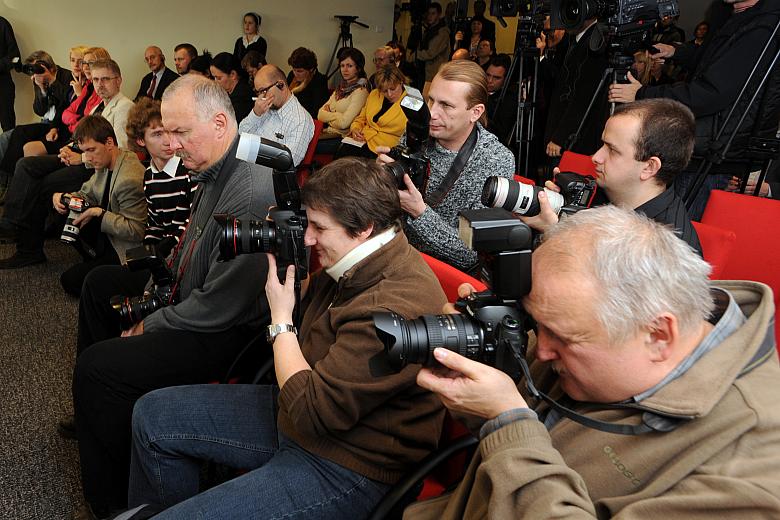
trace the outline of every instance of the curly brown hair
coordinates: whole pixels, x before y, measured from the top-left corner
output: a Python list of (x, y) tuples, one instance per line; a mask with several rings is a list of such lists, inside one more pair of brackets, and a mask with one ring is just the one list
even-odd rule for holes
[(154, 123), (161, 123), (162, 119), (160, 110), (161, 102), (144, 96), (139, 99), (129, 111), (126, 126), (126, 131), (128, 139), (128, 146), (132, 151), (139, 152), (146, 152), (145, 148), (139, 145), (136, 141), (144, 139), (145, 130)]

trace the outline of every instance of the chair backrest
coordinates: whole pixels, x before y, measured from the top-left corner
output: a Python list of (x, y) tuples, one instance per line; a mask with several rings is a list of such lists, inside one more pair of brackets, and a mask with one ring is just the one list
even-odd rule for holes
[(723, 273), (726, 265), (733, 251), (736, 240), (736, 233), (733, 231), (702, 223), (693, 221), (692, 224), (699, 238), (701, 245), (704, 259), (712, 266), (712, 270), (710, 278), (714, 280), (723, 279)]
[(585, 176), (596, 177), (595, 165), (593, 163), (590, 156), (579, 154), (569, 151), (565, 151), (562, 155), (561, 160), (558, 166), (561, 172), (573, 172)]
[(485, 284), (473, 277), (435, 258), (421, 252), (423, 258), (437, 277), (441, 286), (449, 302), (455, 302), (458, 298), (458, 287), (464, 283), (469, 283), (478, 291), (482, 291), (486, 289)]
[(514, 180), (520, 183), (531, 185), (535, 185), (534, 181), (528, 178), (516, 174), (515, 176), (514, 174)]
[(314, 132), (309, 144), (305, 155), (297, 169), (299, 186), (302, 186), (312, 172), (313, 166), (313, 161), (316, 147), (323, 129), (324, 123), (314, 118)]

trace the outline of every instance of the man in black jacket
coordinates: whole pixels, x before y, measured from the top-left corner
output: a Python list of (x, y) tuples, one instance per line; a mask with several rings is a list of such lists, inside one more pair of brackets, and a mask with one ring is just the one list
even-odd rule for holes
[(144, 96), (149, 97), (155, 100), (161, 100), (164, 91), (172, 82), (176, 80), (179, 76), (165, 65), (165, 57), (161, 49), (156, 46), (151, 46), (146, 49), (144, 58), (151, 72), (142, 79), (140, 87), (135, 99), (136, 100)]
[(13, 81), (10, 72), (12, 68), (12, 63), (14, 59), (20, 59), (20, 53), (11, 24), (4, 18), (0, 16), (0, 126), (3, 132), (13, 129), (15, 126), (15, 115), (14, 108), (15, 90)]

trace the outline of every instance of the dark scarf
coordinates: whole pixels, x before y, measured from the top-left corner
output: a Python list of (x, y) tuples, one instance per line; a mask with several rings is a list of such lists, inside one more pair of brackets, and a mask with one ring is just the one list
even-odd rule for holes
[(423, 35), (420, 42), (418, 49), (423, 50), (427, 50), (430, 42), (435, 36), (446, 24), (444, 19), (441, 19), (438, 23), (430, 27)]
[(361, 88), (368, 88), (368, 81), (364, 78), (359, 78), (356, 82), (350, 85), (346, 81), (342, 81), (335, 93), (336, 97), (336, 100), (340, 100), (348, 96), (353, 92)]

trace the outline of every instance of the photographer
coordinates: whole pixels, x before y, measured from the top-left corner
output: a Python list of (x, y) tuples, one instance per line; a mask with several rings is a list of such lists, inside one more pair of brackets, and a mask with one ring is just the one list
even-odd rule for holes
[[(780, 511), (780, 416), (775, 397), (780, 389), (780, 373), (774, 347), (772, 294), (768, 287), (754, 282), (724, 282), (712, 287), (708, 281), (709, 267), (666, 228), (630, 211), (608, 206), (577, 213), (546, 232), (543, 244), (533, 253), (532, 288), (522, 304), (539, 326), (527, 358), (536, 388), (574, 412), (569, 417), (519, 391), (505, 373), (439, 347), (433, 354), (445, 368), (420, 370), (418, 384), (437, 393), (453, 413), (481, 419), (480, 446), (455, 493), (406, 508), (404, 519), (545, 518), (687, 519), (726, 516), (737, 518), (776, 517)], [(624, 436), (606, 432), (611, 427), (623, 429)], [(588, 428), (577, 421), (584, 419), (594, 420)]]
[[(408, 175), (404, 176), (405, 189), (399, 191), (402, 207), (407, 214), (405, 229), (411, 244), (421, 251), (436, 257), (464, 271), (474, 268), (477, 262), (477, 254), (467, 248), (458, 235), (458, 210), (483, 207), (480, 200), (483, 185), (488, 176), (497, 175), (512, 179), (514, 174), (514, 160), (510, 151), (491, 133), (485, 129), (488, 91), (484, 71), (474, 62), (460, 60), (444, 64), (434, 78), (429, 95), (428, 104), (430, 111), (429, 133), (431, 138), (422, 145), (430, 163), (430, 172), (422, 193), (414, 184)], [(376, 150), (382, 163), (394, 162), (387, 154), (390, 148), (378, 146)], [(407, 135), (401, 138), (401, 145), (407, 144)]]
[[(629, 84), (612, 84), (609, 90), (609, 100), (616, 102), (629, 102), (638, 99), (662, 97), (677, 100), (691, 109), (697, 119), (695, 156), (699, 157), (707, 154), (711, 139), (715, 138), (761, 53), (780, 16), (780, 5), (774, 0), (722, 0), (733, 7), (733, 13), (726, 22), (701, 49), (694, 45), (677, 47), (661, 44), (654, 45), (661, 50), (653, 56), (659, 58), (672, 58), (693, 71), (687, 82), (644, 87), (631, 76)], [(768, 130), (773, 136), (777, 126), (776, 111), (779, 83), (769, 79), (758, 98), (768, 100), (767, 107), (763, 107), (764, 102), (755, 102), (748, 112), (731, 152), (738, 157), (745, 154), (739, 149), (745, 146), (757, 120), (761, 131)], [(702, 214), (711, 189), (722, 189), (726, 187), (733, 172), (745, 168), (740, 164), (727, 163), (714, 167), (691, 205), (691, 216), (698, 220)], [(694, 181), (697, 159), (674, 186), (681, 197)], [(766, 68), (766, 57), (747, 93), (753, 93)], [(731, 135), (739, 118), (733, 117), (719, 144), (723, 144)], [(741, 104), (737, 109), (738, 116), (747, 111), (748, 96), (743, 96)], [(777, 50), (776, 42), (767, 49), (771, 57)], [(773, 109), (775, 120), (770, 119)]]
[[(695, 121), (689, 109), (673, 100), (654, 99), (618, 106), (613, 116), (608, 119), (602, 136), (603, 146), (593, 155), (592, 160), (596, 167), (597, 183), (612, 204), (635, 210), (658, 222), (671, 225), (678, 235), (701, 255), (701, 245), (683, 203), (670, 185), (690, 161), (694, 143)], [(539, 193), (541, 213), (534, 217), (520, 217), (528, 225), (542, 232), (550, 225), (558, 221), (558, 217), (551, 208), (545, 193)], [(555, 191), (561, 190), (549, 180), (545, 187)]]
[[(129, 498), (130, 507), (146, 503), (168, 509), (154, 518), (357, 518), (366, 518), (391, 486), (435, 447), (441, 432), (443, 412), (435, 396), (414, 385), (419, 367), (408, 367), (399, 373), (374, 377), (369, 369), (372, 358), (385, 351), (371, 323), (373, 313), (390, 309), (407, 318), (440, 310), (445, 298), (438, 282), (419, 254), (410, 246), (398, 224), (402, 213), (394, 180), (378, 166), (355, 157), (333, 161), (308, 180), (301, 192), (308, 219), (305, 242), (318, 256), (322, 269), (312, 275), (302, 305), (302, 320), (299, 333), (293, 325), (295, 267), (289, 266), (285, 282), (280, 285), (272, 254), (266, 288), (272, 319), (268, 337), (273, 350), (277, 387), (268, 385), (209, 385), (169, 388), (151, 392), (138, 401), (133, 414), (133, 446)], [(250, 470), (237, 478), (198, 495), (199, 458)]]
[(170, 259), (170, 270), (174, 277), (172, 303), (153, 311), (119, 337), (100, 341), (86, 348), (77, 358), (74, 373), (73, 394), (82, 481), (87, 507), (100, 518), (126, 505), (132, 407), (140, 396), (154, 389), (174, 385), (205, 382), (223, 377), (239, 350), (247, 344), (268, 321), (269, 314), (262, 287), (267, 261), (252, 255), (245, 255), (228, 262), (218, 262), (220, 237), (225, 232), (211, 216), (215, 213), (226, 213), (242, 217), (263, 218), (274, 199), (270, 180), (259, 167), (236, 159), (238, 141), (236, 120), (229, 97), (217, 83), (189, 73), (172, 83), (163, 94), (161, 110), (163, 124), (170, 137), (171, 147), (199, 185), (187, 230)]

